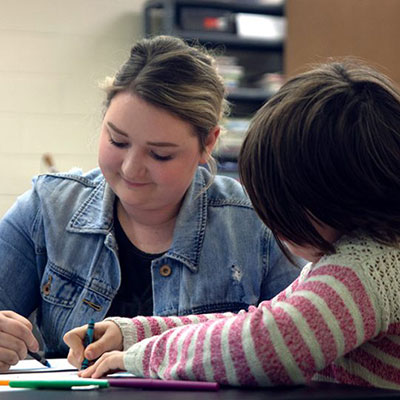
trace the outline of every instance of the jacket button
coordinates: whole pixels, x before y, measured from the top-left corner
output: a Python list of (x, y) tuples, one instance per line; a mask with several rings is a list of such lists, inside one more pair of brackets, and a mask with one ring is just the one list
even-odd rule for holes
[(161, 276), (167, 277), (171, 275), (172, 271), (169, 265), (164, 265), (160, 267), (159, 271)]
[(53, 276), (49, 275), (48, 280), (42, 287), (43, 294), (46, 296), (48, 296), (50, 293), (51, 285), (52, 281), (52, 277)]

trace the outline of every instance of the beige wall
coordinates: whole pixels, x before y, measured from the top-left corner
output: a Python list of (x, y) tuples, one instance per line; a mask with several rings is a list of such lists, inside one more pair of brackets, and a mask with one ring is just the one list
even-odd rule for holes
[(141, 9), (145, 0), (0, 0), (0, 206), (0, 218), (11, 205), (17, 195), (30, 188), (32, 176), (46, 170), (40, 158), (45, 151), (53, 154), (57, 168), (64, 171), (76, 166), (86, 170), (96, 166), (97, 139), (101, 117), (101, 107), (103, 95), (96, 85), (107, 75), (113, 74), (120, 63), (126, 59), (131, 44), (142, 35)]

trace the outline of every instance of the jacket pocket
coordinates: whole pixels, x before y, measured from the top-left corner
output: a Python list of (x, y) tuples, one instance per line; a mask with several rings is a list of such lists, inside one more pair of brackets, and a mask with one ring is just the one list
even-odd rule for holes
[(78, 295), (82, 290), (85, 284), (84, 280), (77, 275), (61, 268), (49, 261), (46, 267), (41, 283), (41, 296), (44, 301), (51, 304), (68, 308), (72, 308), (75, 306)]
[(42, 301), (38, 311), (37, 318), (38, 325), (44, 341), (46, 352), (50, 352), (56, 354), (67, 354), (67, 348), (63, 341), (63, 335), (67, 329), (71, 324), (71, 319), (74, 319), (74, 312), (79, 297), (85, 285), (85, 281), (75, 273), (63, 269), (48, 260), (41, 282), (41, 295)]

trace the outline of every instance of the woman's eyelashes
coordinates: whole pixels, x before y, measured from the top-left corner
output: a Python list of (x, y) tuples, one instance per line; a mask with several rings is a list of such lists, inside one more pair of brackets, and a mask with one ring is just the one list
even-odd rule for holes
[[(151, 157), (158, 161), (168, 161), (174, 158), (173, 157), (172, 155), (161, 155), (154, 151), (155, 150), (150, 150), (149, 153)], [(114, 146), (118, 148), (127, 148), (129, 145), (129, 143), (123, 142), (119, 142), (113, 139), (110, 134), (109, 138), (109, 142)]]
[(124, 148), (128, 146), (128, 143), (115, 141), (110, 135), (109, 140), (109, 142), (113, 145), (119, 148)]
[(164, 156), (160, 155), (155, 152), (151, 150), (150, 153), (153, 158), (159, 161), (168, 161), (172, 159), (173, 157), (172, 155), (168, 155)]

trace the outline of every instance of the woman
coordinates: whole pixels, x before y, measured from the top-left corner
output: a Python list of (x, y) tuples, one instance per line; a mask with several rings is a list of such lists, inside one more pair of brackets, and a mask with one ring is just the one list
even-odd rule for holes
[(198, 165), (211, 164), (211, 153), (220, 133), (219, 123), (226, 111), (223, 83), (210, 56), (176, 38), (161, 36), (140, 41), (132, 48), (130, 57), (113, 79), (106, 81), (106, 106), (99, 143), (99, 168), (84, 174), (78, 171), (40, 176), (34, 182), (33, 189), (22, 196), (0, 222), (0, 270), (4, 278), (0, 286), (0, 304), (2, 310), (13, 310), (0, 314), (0, 328), (5, 338), (0, 343), (0, 366), (4, 370), (25, 356), (27, 349), (37, 351), (37, 343), (31, 332), (31, 324), (24, 318), (37, 308), (37, 323), (43, 337), (46, 353), (50, 356), (66, 354), (67, 348), (62, 339), (65, 332), (92, 319), (98, 321), (107, 316), (158, 315), (183, 315), (210, 312), (238, 311), (273, 296), (289, 284), (297, 275), (297, 269), (286, 261), (270, 233), (257, 217), (239, 183), (227, 177), (213, 177), (212, 168), (207, 169)]

